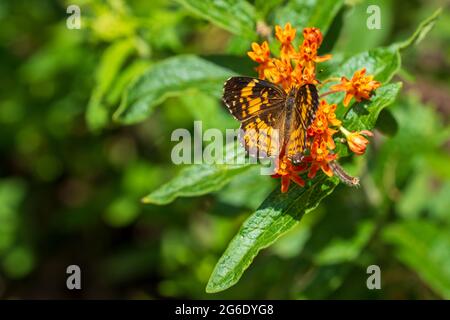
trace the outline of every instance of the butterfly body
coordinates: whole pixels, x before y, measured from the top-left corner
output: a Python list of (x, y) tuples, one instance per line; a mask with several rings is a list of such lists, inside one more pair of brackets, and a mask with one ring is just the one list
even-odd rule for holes
[(223, 100), (231, 113), (241, 124), (241, 142), (250, 155), (261, 157), (278, 157), (283, 150), (287, 157), (295, 162), (300, 162), (306, 148), (307, 136), (307, 130), (314, 119), (318, 104), (318, 96), (316, 87), (311, 84), (293, 87), (287, 92), (273, 83), (259, 79), (248, 77), (232, 77), (225, 82)]
[(288, 142), (291, 130), (295, 125), (294, 120), (295, 106), (295, 102), (297, 91), (294, 87), (289, 92), (288, 96), (287, 96), (285, 105), (284, 110), (285, 114), (284, 121), (284, 125), (285, 127), (283, 131), (284, 134), (283, 139), (284, 142)]

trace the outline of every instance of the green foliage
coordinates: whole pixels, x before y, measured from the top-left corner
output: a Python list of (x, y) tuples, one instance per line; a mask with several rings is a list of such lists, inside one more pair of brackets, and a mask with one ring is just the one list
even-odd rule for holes
[(315, 209), (319, 204), (322, 199), (332, 192), (338, 181), (326, 179), (322, 176), (312, 181), (310, 186), (303, 188), (296, 186), (291, 187), (288, 193), (284, 194), (278, 188), (270, 194), (257, 210), (245, 221), (239, 231), (233, 239), (217, 264), (209, 280), (206, 290), (211, 293), (225, 290), (236, 283), (251, 263), (260, 250), (269, 246), (273, 243), (282, 235), (293, 228), (301, 219), (303, 215)]
[[(448, 250), (450, 243), (450, 234), (448, 228), (444, 228), (440, 227), (434, 223), (418, 219), (411, 221), (407, 221), (389, 226), (383, 233), (386, 242), (394, 246), (395, 254), (400, 261), (418, 272), (419, 276), (446, 299), (450, 298), (450, 255)], [(420, 233), (420, 237), (416, 236)]]
[(355, 103), (345, 116), (344, 121), (345, 127), (353, 131), (370, 130), (374, 128), (380, 113), (384, 108), (392, 104), (395, 100), (401, 88), (401, 83), (392, 83), (380, 87), (377, 91), (375, 96), (369, 101), (363, 101), (359, 103)]
[[(207, 292), (215, 292), (226, 289), (237, 282), (244, 271), (249, 265), (260, 249), (269, 245), (282, 233), (291, 228), (283, 229), (277, 233), (273, 231), (279, 223), (275, 218), (269, 217), (266, 223), (260, 223), (258, 228), (263, 235), (261, 237), (265, 239), (264, 232), (274, 232), (275, 236), (269, 241), (261, 243), (257, 241), (251, 242), (247, 240), (247, 233), (253, 234), (244, 226), (229, 246), (227, 250), (219, 261), (209, 281)], [(147, 202), (152, 202), (158, 204), (165, 204), (175, 199), (176, 196), (195, 196), (220, 189), (229, 181), (221, 171), (214, 166), (192, 167), (192, 174), (196, 179), (190, 178), (191, 174), (184, 172), (154, 193), (143, 200)], [(369, 74), (373, 74), (383, 82), (389, 81), (400, 66), (400, 59), (399, 50), (395, 45), (384, 49), (380, 49), (365, 53), (349, 58), (343, 65), (338, 68), (337, 74), (341, 74), (351, 77), (356, 70), (366, 67)], [(352, 130), (368, 130), (374, 127), (380, 111), (388, 105), (393, 103), (402, 84), (388, 84), (378, 90), (375, 98), (358, 104), (354, 104), (345, 117), (345, 125)], [(270, 206), (277, 206), (277, 202), (285, 201), (276, 199), (268, 202)], [(257, 211), (254, 218), (250, 217), (249, 224), (253, 223), (253, 219), (260, 222)], [(319, 196), (316, 203), (311, 204), (312, 209), (316, 207), (323, 196)], [(305, 187), (306, 192), (316, 192), (316, 188)], [(289, 201), (294, 204), (299, 201), (296, 196)], [(420, 28), (427, 28), (429, 23), (423, 23)], [(300, 207), (300, 212), (308, 209), (308, 207)], [(412, 39), (422, 31), (418, 29)], [(196, 170), (206, 170), (202, 175)], [(408, 45), (414, 42), (410, 39)], [(325, 192), (324, 196), (330, 193)], [(429, 21), (434, 21), (435, 17)], [(206, 180), (206, 183), (200, 183)]]
[(235, 176), (245, 171), (248, 167), (248, 165), (213, 164), (211, 165), (195, 165), (185, 168), (172, 180), (147, 196), (141, 200), (145, 203), (151, 203), (161, 205), (170, 203), (178, 197), (182, 196), (187, 197), (198, 196), (212, 192), (220, 189), (230, 181)]
[[(61, 279), (67, 265), (77, 262), (90, 274), (84, 285), (91, 298), (222, 298), (247, 299), (450, 298), (449, 238), (450, 160), (446, 149), (450, 135), (446, 117), (448, 110), (449, 59), (448, 10), (438, 10), (432, 1), (420, 6), (401, 1), (278, 1), (189, 0), (165, 1), (82, 1), (82, 30), (67, 30), (63, 16), (68, 2), (35, 2), (0, 3), (1, 94), (0, 113), (2, 159), (0, 189), (0, 298), (35, 298), (37, 290), (31, 283), (48, 284), (42, 298), (68, 297)], [(288, 194), (279, 192), (279, 181), (260, 174), (261, 165), (220, 163), (177, 166), (170, 163), (172, 131), (180, 127), (193, 132), (192, 121), (201, 120), (204, 128), (234, 129), (239, 126), (220, 102), (223, 82), (232, 75), (256, 76), (246, 53), (254, 41), (268, 40), (274, 53), (273, 37), (261, 31), (291, 21), (299, 37), (304, 26), (320, 27), (325, 36), (320, 54), (332, 53), (333, 59), (317, 66), (322, 81), (330, 77), (350, 76), (363, 67), (382, 84), (369, 101), (353, 102), (348, 108), (338, 105), (337, 113), (349, 130), (377, 129), (365, 157), (348, 157), (347, 146), (336, 140), (344, 169), (361, 178), (361, 188), (349, 188), (320, 174), (304, 188), (291, 184)], [(366, 267), (372, 263), (382, 267), (382, 290), (368, 291)], [(381, 6), (382, 29), (368, 30), (366, 26), (368, 4)], [(328, 103), (342, 102), (343, 93), (326, 96)], [(325, 93), (333, 83), (325, 83), (319, 90)]]
[(251, 39), (255, 37), (255, 11), (252, 5), (246, 1), (232, 0), (177, 0), (177, 1), (195, 14), (206, 19), (231, 32)]
[(281, 6), (276, 10), (275, 15), (274, 23), (283, 26), (288, 22), (300, 31), (306, 27), (316, 27), (321, 29), (325, 35), (334, 18), (345, 2), (341, 0), (332, 0), (318, 1), (320, 0), (306, 1), (296, 0), (287, 2), (284, 6)]
[(155, 64), (146, 72), (137, 79), (126, 92), (119, 108), (114, 115), (117, 120), (126, 124), (142, 121), (151, 114), (155, 106), (171, 96), (182, 94), (184, 90), (191, 88), (196, 88), (208, 93), (212, 92), (215, 93), (220, 92), (222, 84), (228, 77), (232, 75), (231, 71), (216, 65), (196, 56), (177, 56)]
[(107, 124), (109, 119), (108, 111), (106, 106), (102, 104), (102, 100), (110, 88), (118, 73), (128, 56), (132, 53), (135, 48), (133, 40), (126, 39), (114, 43), (108, 48), (104, 52), (99, 66), (97, 72), (96, 78), (97, 86), (93, 91), (86, 113), (86, 120), (89, 126), (93, 130), (98, 130)]

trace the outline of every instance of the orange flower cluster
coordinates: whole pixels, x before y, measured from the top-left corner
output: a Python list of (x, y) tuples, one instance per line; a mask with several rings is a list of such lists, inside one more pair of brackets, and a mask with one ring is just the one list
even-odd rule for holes
[(308, 130), (308, 136), (311, 137), (310, 144), (310, 155), (304, 158), (305, 162), (310, 162), (311, 166), (308, 175), (309, 178), (313, 178), (318, 170), (318, 169), (322, 169), (323, 172), (329, 176), (334, 175), (328, 163), (337, 159), (337, 154), (331, 152), (335, 149), (335, 144), (332, 136), (339, 131), (330, 127), (340, 126), (341, 121), (336, 118), (335, 111), (337, 107), (337, 104), (329, 105), (325, 100), (321, 100), (315, 119)]
[(252, 51), (248, 52), (250, 58), (260, 65), (256, 68), (260, 79), (265, 79), (273, 83), (281, 85), (287, 91), (294, 85), (300, 86), (308, 83), (317, 84), (318, 82), (315, 77), (315, 64), (330, 59), (331, 55), (319, 57), (317, 53), (323, 39), (322, 35), (319, 29), (315, 28), (306, 28), (302, 31), (304, 39), (297, 52), (292, 43), (295, 38), (296, 30), (288, 23), (283, 30), (279, 25), (275, 29), (275, 36), (281, 45), (280, 50), (280, 58), (275, 58), (270, 56), (269, 44), (265, 40), (260, 46), (256, 43), (252, 44)]
[(373, 80), (373, 75), (365, 76), (366, 69), (364, 68), (354, 73), (352, 80), (348, 80), (345, 76), (341, 78), (341, 83), (333, 86), (332, 85), (331, 89), (337, 91), (345, 91), (346, 93), (343, 103), (344, 106), (347, 107), (352, 97), (355, 97), (356, 101), (360, 102), (364, 99), (368, 100), (373, 90), (377, 89), (381, 84), (380, 82)]
[[(286, 157), (283, 149), (276, 162), (276, 170), (273, 177), (281, 178), (281, 192), (287, 192), (291, 180), (301, 186), (305, 186), (305, 182), (298, 174), (308, 171), (307, 177), (312, 179), (320, 168), (328, 176), (335, 174), (342, 179), (348, 175), (342, 174), (342, 170), (335, 161), (338, 157), (333, 135), (340, 132), (343, 134), (351, 151), (358, 155), (364, 154), (369, 141), (364, 136), (372, 136), (372, 132), (365, 130), (358, 132), (350, 132), (342, 126), (341, 120), (337, 119), (335, 112), (337, 104), (328, 104), (325, 99), (321, 99), (314, 121), (308, 129), (308, 149), (300, 164), (295, 165)], [(331, 55), (318, 56), (318, 50), (323, 40), (322, 32), (317, 28), (304, 28), (303, 33), (303, 41), (296, 50), (293, 43), (297, 31), (289, 23), (283, 28), (276, 26), (275, 31), (276, 38), (280, 43), (280, 53), (279, 58), (271, 57), (269, 45), (266, 40), (260, 45), (256, 43), (252, 43), (252, 51), (248, 52), (249, 57), (259, 64), (256, 70), (260, 79), (264, 79), (281, 86), (288, 92), (294, 86), (301, 86), (305, 84), (318, 84), (319, 82), (316, 78), (316, 64), (330, 59)], [(343, 76), (340, 83), (331, 87), (331, 91), (322, 94), (322, 96), (341, 91), (347, 92), (342, 104), (347, 107), (353, 96), (357, 102), (369, 98), (372, 92), (381, 85), (378, 81), (373, 80), (373, 76), (365, 74), (366, 70), (363, 68), (355, 73), (350, 81)], [(349, 177), (350, 181), (343, 181), (351, 185), (357, 178)]]
[(285, 156), (280, 156), (276, 161), (276, 173), (271, 177), (277, 178), (281, 178), (281, 190), (283, 193), (287, 192), (290, 184), (291, 179), (297, 184), (303, 187), (305, 185), (305, 181), (298, 175), (306, 169), (306, 164), (298, 165), (293, 165)]

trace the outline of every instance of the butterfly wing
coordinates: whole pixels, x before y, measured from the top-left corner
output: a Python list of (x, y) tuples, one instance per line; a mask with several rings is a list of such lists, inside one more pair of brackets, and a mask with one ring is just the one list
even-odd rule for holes
[(250, 77), (232, 77), (225, 82), (224, 89), (223, 100), (234, 117), (241, 122), (241, 128), (240, 139), (245, 148), (250, 155), (262, 157), (278, 155), (280, 146), (279, 140), (282, 118), (286, 96), (285, 91), (270, 82)]
[(295, 163), (301, 162), (304, 154), (303, 154), (307, 146), (307, 130), (313, 122), (318, 106), (318, 93), (316, 87), (311, 84), (305, 84), (297, 92), (295, 100), (295, 104), (293, 114), (291, 130), (290, 130), (288, 143), (286, 148), (287, 152), (287, 157)]

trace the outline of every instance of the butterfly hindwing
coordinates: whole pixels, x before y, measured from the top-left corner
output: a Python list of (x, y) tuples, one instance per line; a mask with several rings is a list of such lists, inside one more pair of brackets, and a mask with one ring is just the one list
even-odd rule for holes
[(295, 104), (292, 117), (292, 124), (289, 136), (289, 140), (286, 148), (287, 152), (287, 157), (295, 163), (299, 163), (307, 146), (307, 130), (314, 120), (318, 105), (318, 95), (316, 87), (311, 84), (305, 84), (296, 92)]
[(278, 154), (280, 148), (278, 141), (280, 123), (283, 118), (284, 106), (286, 95), (282, 89), (271, 83), (263, 80), (249, 77), (232, 77), (224, 84), (224, 91), (223, 100), (234, 117), (241, 122), (241, 133), (240, 138), (246, 150), (253, 156), (265, 157)]

